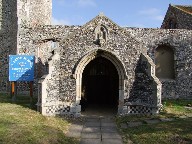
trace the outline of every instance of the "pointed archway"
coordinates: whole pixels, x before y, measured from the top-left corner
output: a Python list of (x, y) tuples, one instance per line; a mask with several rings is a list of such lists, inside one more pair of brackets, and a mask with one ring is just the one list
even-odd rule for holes
[[(103, 84), (99, 83), (105, 79), (105, 87), (104, 86), (105, 91), (104, 93), (108, 93), (106, 94), (109, 95), (103, 98), (107, 101), (101, 99), (97, 97), (100, 91), (101, 97), (105, 94), (101, 94), (104, 90), (100, 89), (99, 90), (98, 84), (97, 87), (91, 92), (89, 92), (89, 100), (88, 102), (92, 103), (94, 101), (98, 104), (102, 104), (103, 101), (105, 105), (106, 104), (109, 103), (107, 104), (111, 105), (116, 103), (116, 107), (118, 108), (118, 113), (122, 113), (123, 109), (124, 99), (124, 80), (127, 79), (127, 75), (123, 64), (116, 55), (108, 51), (102, 49), (98, 49), (90, 52), (83, 57), (78, 63), (75, 69), (74, 74), (76, 81), (76, 104), (79, 105), (84, 92), (84, 88), (86, 84), (86, 82), (89, 82), (91, 88), (92, 87), (96, 86), (94, 83), (92, 86), (92, 82), (84, 79), (88, 79), (90, 80), (91, 78), (88, 78), (91, 72), (93, 75), (94, 75), (94, 69), (98, 69), (101, 72), (102, 67), (100, 67), (99, 61), (108, 67), (105, 71), (105, 75), (109, 75), (107, 76), (100, 76), (100, 79), (101, 80), (96, 80), (96, 84), (97, 83)], [(109, 81), (112, 81), (110, 80), (114, 80), (113, 86), (117, 85), (115, 89), (115, 91), (110, 91), (110, 87)], [(110, 74), (106, 74), (112, 70), (115, 77), (110, 79)], [(94, 97), (93, 95), (93, 91), (97, 91), (97, 95), (96, 93)], [(93, 76), (92, 80), (97, 78), (98, 76)], [(111, 102), (107, 100), (111, 99), (110, 98), (114, 99)], [(111, 93), (115, 94), (114, 95), (113, 97), (110, 93)], [(90, 94), (91, 95), (93, 96), (91, 98)], [(109, 87), (106, 86), (107, 84)], [(89, 91), (91, 91), (90, 88)], [(93, 68), (92, 72), (91, 71)]]
[(81, 97), (81, 102), (80, 102), (82, 110), (83, 111), (88, 108), (93, 107), (101, 107), (117, 111), (118, 105), (118, 94), (119, 78), (118, 73), (115, 67), (112, 62), (107, 59), (103, 57), (99, 56), (88, 63), (83, 72), (82, 77)]

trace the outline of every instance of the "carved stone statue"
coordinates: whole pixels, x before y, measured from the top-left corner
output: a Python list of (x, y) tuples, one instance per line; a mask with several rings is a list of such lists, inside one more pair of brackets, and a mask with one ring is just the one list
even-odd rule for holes
[(95, 43), (101, 46), (102, 46), (106, 43), (107, 39), (107, 30), (105, 26), (101, 25), (100, 25), (96, 27), (95, 32), (96, 36), (94, 37), (96, 38)]

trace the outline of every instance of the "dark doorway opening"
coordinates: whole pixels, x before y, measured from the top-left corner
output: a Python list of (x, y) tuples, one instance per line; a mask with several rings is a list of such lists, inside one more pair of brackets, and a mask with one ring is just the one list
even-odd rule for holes
[(114, 66), (112, 62), (107, 59), (103, 57), (97, 57), (88, 64), (85, 68), (83, 72), (82, 79), (82, 88), (81, 101), (82, 111), (84, 111), (88, 109), (94, 105), (94, 108), (100, 107), (107, 108), (117, 111), (119, 95), (119, 78), (118, 73), (115, 66)]

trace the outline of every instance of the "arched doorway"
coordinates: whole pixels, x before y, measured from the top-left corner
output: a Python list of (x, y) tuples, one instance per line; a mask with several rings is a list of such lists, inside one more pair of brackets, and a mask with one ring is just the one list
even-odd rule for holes
[[(116, 55), (111, 52), (108, 51), (103, 49), (95, 49), (93, 50), (92, 50), (83, 56), (79, 62), (78, 60), (78, 62), (74, 70), (74, 71), (73, 75), (76, 80), (76, 106), (81, 105), (80, 103), (81, 101), (83, 89), (83, 76), (84, 70), (88, 69), (90, 69), (86, 67), (90, 64), (91, 66), (92, 61), (96, 60), (98, 57), (102, 57), (104, 60), (104, 61), (108, 63), (108, 62), (114, 66), (118, 74), (118, 88), (117, 92), (118, 94), (117, 98), (118, 104), (118, 113), (117, 111), (112, 114), (119, 114), (123, 113), (124, 99), (124, 95), (125, 81), (127, 78), (127, 73), (126, 73), (124, 65)], [(82, 108), (80, 109), (78, 109), (78, 111), (82, 112)]]
[(82, 77), (81, 97), (81, 103), (82, 111), (94, 106), (95, 107), (109, 108), (114, 111), (115, 110), (116, 112), (118, 108), (119, 92), (119, 79), (118, 72), (116, 68), (111, 61), (101, 56), (99, 56), (94, 59), (87, 64), (83, 72)]

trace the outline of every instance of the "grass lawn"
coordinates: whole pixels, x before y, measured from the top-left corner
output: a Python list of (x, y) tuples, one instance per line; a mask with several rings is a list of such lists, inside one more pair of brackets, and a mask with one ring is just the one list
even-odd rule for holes
[[(184, 107), (186, 106), (190, 106), (192, 105), (192, 101), (186, 100), (167, 100), (163, 102), (164, 107), (160, 114), (155, 116), (131, 116), (119, 117), (117, 118), (117, 122), (125, 143), (146, 144), (192, 144), (192, 109), (188, 109)], [(145, 120), (150, 119), (159, 119), (162, 118), (167, 118), (172, 119), (171, 121), (163, 122), (162, 121), (154, 124), (147, 124)], [(123, 123), (125, 124), (128, 122), (142, 122), (142, 125), (133, 127), (122, 128), (119, 126)]]
[(29, 102), (29, 98), (23, 97), (18, 97), (16, 104), (11, 103), (11, 100), (9, 96), (5, 94), (0, 94), (0, 144), (62, 144), (73, 144), (78, 143), (78, 140), (66, 137), (65, 134), (67, 131), (69, 124), (67, 121), (61, 118), (55, 117), (45, 117), (40, 114), (34, 110), (33, 110), (29, 108), (29, 104), (27, 106), (26, 102), (28, 101), (28, 104)]
[[(69, 124), (65, 119), (57, 117), (47, 117), (43, 116), (31, 108), (29, 104), (29, 97), (25, 97), (23, 96), (17, 97), (17, 100), (15, 104), (11, 102), (10, 96), (4, 94), (0, 94), (0, 144), (75, 144), (79, 143), (79, 140), (64, 136), (68, 129)], [(116, 118), (117, 124), (122, 135), (124, 143), (147, 144), (192, 144), (192, 110), (184, 107), (192, 105), (192, 101), (182, 100), (167, 100), (163, 102), (164, 107), (160, 114), (155, 116), (130, 116), (118, 117)], [(162, 118), (169, 118), (173, 121), (161, 122), (154, 124), (149, 124), (145, 123), (145, 120), (150, 119), (159, 119)], [(128, 122), (142, 122), (142, 125), (133, 127), (121, 128), (121, 123), (125, 124)]]

